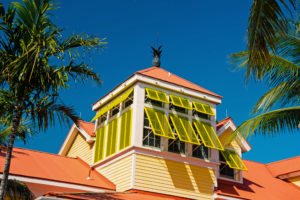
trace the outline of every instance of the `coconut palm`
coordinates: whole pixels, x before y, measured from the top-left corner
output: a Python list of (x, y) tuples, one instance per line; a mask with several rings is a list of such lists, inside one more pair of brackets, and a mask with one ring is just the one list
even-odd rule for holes
[[(277, 133), (282, 130), (287, 130), (292, 132), (297, 130), (300, 122), (300, 80), (299, 76), (300, 70), (300, 38), (299, 25), (297, 22), (286, 36), (282, 37), (278, 36), (275, 42), (277, 54), (269, 53), (269, 60), (268, 64), (260, 64), (261, 68), (259, 70), (259, 77), (264, 79), (265, 83), (270, 90), (261, 97), (252, 110), (252, 114), (256, 115), (256, 116), (244, 122), (236, 131), (236, 133), (240, 132), (247, 136), (258, 133), (263, 134), (268, 134), (272, 135)], [(247, 69), (250, 59), (250, 52), (246, 51), (237, 53), (231, 55), (232, 61), (236, 64), (238, 69)], [(257, 72), (252, 71), (252, 76), (258, 76)]]
[(17, 200), (21, 199), (26, 200), (32, 200), (34, 199), (34, 195), (33, 194), (29, 189), (26, 184), (20, 181), (16, 180), (8, 180), (7, 187), (7, 193), (6, 198), (9, 200)]
[[(62, 29), (53, 24), (50, 18), (52, 9), (56, 9), (56, 4), (51, 0), (23, 0), (22, 3), (18, 2), (10, 3), (6, 10), (0, 3), (0, 29), (1, 33), (0, 42), (0, 85), (3, 95), (9, 99), (10, 106), (6, 109), (0, 106), (0, 119), (10, 120), (12, 127), (8, 144), (3, 176), (0, 189), (0, 200), (4, 199), (6, 186), (9, 170), (12, 150), (15, 138), (22, 118), (30, 119), (34, 126), (41, 130), (46, 130), (49, 126), (53, 125), (57, 116), (60, 123), (68, 123), (68, 116), (75, 122), (79, 119), (74, 113), (73, 109), (64, 105), (59, 98), (59, 91), (62, 89), (68, 89), (70, 80), (84, 82), (88, 79), (100, 84), (101, 80), (89, 65), (78, 61), (83, 60), (85, 53), (89, 53), (92, 49), (99, 50), (103, 47), (105, 42), (100, 38), (96, 36), (89, 36), (85, 34), (73, 34), (66, 38), (61, 36), (63, 35)], [(2, 91), (8, 91), (8, 93)]]
[(262, 71), (272, 60), (271, 53), (277, 55), (278, 51), (277, 39), (279, 37), (283, 38), (287, 36), (289, 31), (290, 25), (288, 22), (290, 17), (295, 17), (295, 13), (296, 9), (295, 0), (254, 0), (251, 8), (248, 22), (247, 35), (247, 42), (248, 40), (247, 48), (248, 60), (246, 68), (246, 79), (253, 78), (251, 79), (260, 80), (264, 79), (264, 74)]

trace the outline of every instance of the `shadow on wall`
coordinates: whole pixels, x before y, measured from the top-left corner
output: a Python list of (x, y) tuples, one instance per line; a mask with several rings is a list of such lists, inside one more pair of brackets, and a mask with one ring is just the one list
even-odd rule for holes
[(214, 171), (210, 170), (207, 168), (196, 166), (190, 165), (188, 164), (171, 161), (166, 160), (165, 162), (167, 167), (174, 186), (177, 189), (182, 189), (187, 190), (198, 193), (210, 195), (212, 190), (212, 184), (214, 183), (215, 179)]

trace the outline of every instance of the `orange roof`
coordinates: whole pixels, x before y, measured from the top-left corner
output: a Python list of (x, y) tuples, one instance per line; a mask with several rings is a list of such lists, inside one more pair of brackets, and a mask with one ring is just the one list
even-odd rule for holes
[(217, 130), (218, 130), (225, 125), (228, 121), (232, 121), (233, 125), (234, 124), (231, 117), (228, 117), (218, 122), (218, 124), (216, 126)]
[(122, 192), (102, 193), (56, 193), (50, 192), (43, 196), (50, 197), (61, 198), (65, 199), (78, 200), (125, 200), (154, 200), (152, 199), (159, 200), (185, 200), (186, 198), (175, 197), (167, 195), (157, 195), (154, 193), (149, 192), (147, 193), (142, 193), (134, 191), (130, 191), (126, 192)]
[(180, 77), (165, 70), (161, 68), (157, 67), (154, 66), (140, 71), (138, 71), (134, 74), (139, 74), (150, 77), (167, 82), (184, 87), (190, 89), (198, 91), (204, 93), (220, 98), (222, 98), (221, 96), (214, 93), (195, 84)]
[[(58, 155), (26, 149), (18, 148), (14, 147), (13, 150), (11, 163), (10, 170), (10, 174), (20, 176), (39, 179), (56, 181), (61, 182), (74, 184), (93, 187), (98, 188), (111, 190), (115, 190), (115, 185), (108, 180), (103, 176), (95, 170), (90, 168), (85, 162), (78, 158), (71, 158)], [(5, 161), (6, 150), (2, 149), (0, 156), (0, 166), (5, 166), (4, 165)], [(90, 169), (91, 171), (90, 175), (91, 179), (87, 180)], [(0, 168), (0, 173), (3, 173), (3, 167)]]
[(248, 169), (248, 171), (243, 172), (243, 184), (237, 183), (233, 183), (228, 181), (218, 180), (218, 188), (216, 188), (215, 193), (221, 195), (239, 198), (246, 199), (262, 199), (283, 200), (281, 199), (298, 200), (300, 197), (300, 189), (293, 186), (289, 183), (277, 178), (274, 178), (265, 164), (255, 162), (246, 160), (243, 160), (245, 164)]
[(268, 169), (269, 169), (274, 177), (278, 177), (278, 176), (294, 172), (300, 171), (300, 156), (299, 156), (291, 158), (282, 160), (267, 164)]
[(95, 128), (95, 124), (93, 123), (80, 120), (78, 124), (80, 128), (82, 128), (88, 135), (94, 137), (95, 135), (95, 131), (94, 133)]

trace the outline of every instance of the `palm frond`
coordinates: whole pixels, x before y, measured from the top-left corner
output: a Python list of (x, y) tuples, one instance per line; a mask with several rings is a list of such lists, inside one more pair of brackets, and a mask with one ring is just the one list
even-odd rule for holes
[[(270, 54), (270, 62), (266, 65), (260, 65), (261, 69), (259, 74), (256, 70), (249, 69), (248, 73), (250, 73), (251, 77), (259, 77), (259, 80), (267, 79), (266, 83), (270, 86), (275, 87), (281, 83), (287, 81), (296, 80), (294, 81), (299, 80), (300, 66), (282, 57), (272, 54)], [(247, 69), (249, 60), (249, 52), (247, 51), (244, 51), (236, 53), (230, 55), (230, 60), (233, 65), (234, 63), (234, 69), (237, 70)]]
[(17, 200), (21, 199), (26, 200), (32, 200), (34, 199), (34, 195), (29, 189), (26, 184), (20, 181), (14, 180), (8, 180), (7, 187), (6, 196), (7, 194), (7, 199), (12, 200)]
[(253, 114), (261, 113), (269, 111), (273, 106), (279, 103), (279, 106), (283, 107), (289, 105), (294, 105), (300, 104), (300, 82), (298, 81), (290, 81), (286, 82), (283, 82), (274, 88), (270, 90), (265, 94), (261, 97), (254, 107), (252, 111)]
[(292, 133), (299, 129), (298, 124), (299, 126), (300, 120), (300, 105), (295, 107), (283, 108), (265, 113), (252, 118), (244, 122), (239, 126), (228, 140), (227, 142), (229, 142), (233, 140), (238, 134), (241, 134), (246, 138), (254, 134), (270, 135), (274, 135), (279, 132), (284, 130), (289, 132)]
[(277, 53), (277, 48), (276, 43), (278, 36), (283, 37), (287, 35), (289, 28), (288, 18), (284, 13), (283, 9), (287, 10), (291, 15), (295, 9), (295, 0), (254, 0), (251, 9), (248, 24), (247, 32), (248, 40), (249, 62), (247, 63), (246, 74), (246, 79), (251, 78), (261, 80), (262, 74), (264, 74), (262, 66), (266, 66), (270, 62), (270, 58), (269, 49), (275, 54)]

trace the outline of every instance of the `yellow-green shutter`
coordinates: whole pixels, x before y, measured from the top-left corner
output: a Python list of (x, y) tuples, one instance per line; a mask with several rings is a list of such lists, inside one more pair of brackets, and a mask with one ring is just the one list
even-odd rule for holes
[(160, 136), (166, 137), (168, 138), (175, 139), (175, 137), (169, 123), (168, 119), (166, 115), (163, 111), (156, 110), (151, 108), (145, 107), (145, 111), (150, 123), (150, 125), (154, 134)]
[(117, 142), (118, 124), (118, 117), (115, 118), (115, 119), (108, 123), (107, 141), (106, 146), (107, 144), (106, 151), (106, 157), (107, 157), (115, 153), (116, 153), (117, 147)]
[(122, 114), (121, 119), (120, 135), (119, 140), (119, 150), (121, 150), (129, 146), (130, 146), (131, 142), (131, 135), (132, 117), (132, 109), (129, 110)]
[(120, 96), (113, 101), (108, 105), (99, 110), (93, 119), (91, 120), (92, 122), (98, 118), (109, 110), (118, 105), (126, 99), (127, 99), (128, 96), (133, 92), (133, 88), (132, 88), (127, 91), (121, 96)]
[(146, 88), (146, 90), (148, 97), (149, 98), (153, 100), (159, 101), (165, 103), (169, 103), (169, 101), (166, 94), (163, 92), (149, 88)]
[(227, 149), (223, 150), (225, 151), (221, 151), (222, 154), (226, 161), (226, 162), (230, 168), (246, 171), (247, 171), (247, 169), (243, 162), (242, 161), (240, 157), (235, 151)]
[(194, 101), (193, 100), (193, 104), (194, 106), (196, 111), (202, 113), (213, 116), (215, 115), (210, 105)]
[(192, 125), (188, 118), (172, 114), (170, 114), (170, 117), (175, 128), (179, 138), (181, 141), (190, 143), (200, 145), (200, 143), (194, 130), (193, 129)]
[(187, 109), (190, 109), (191, 111), (192, 107), (188, 99), (181, 97), (173, 95), (170, 95), (171, 100), (173, 105)]
[(103, 126), (96, 131), (96, 141), (95, 146), (94, 159), (94, 163), (95, 163), (102, 160), (104, 158), (104, 154), (105, 138), (105, 133), (106, 127), (105, 125)]
[(212, 148), (220, 150), (224, 150), (224, 149), (220, 141), (213, 128), (210, 123), (203, 122), (196, 120), (193, 121), (195, 127), (197, 131), (200, 136), (203, 143), (206, 147)]

